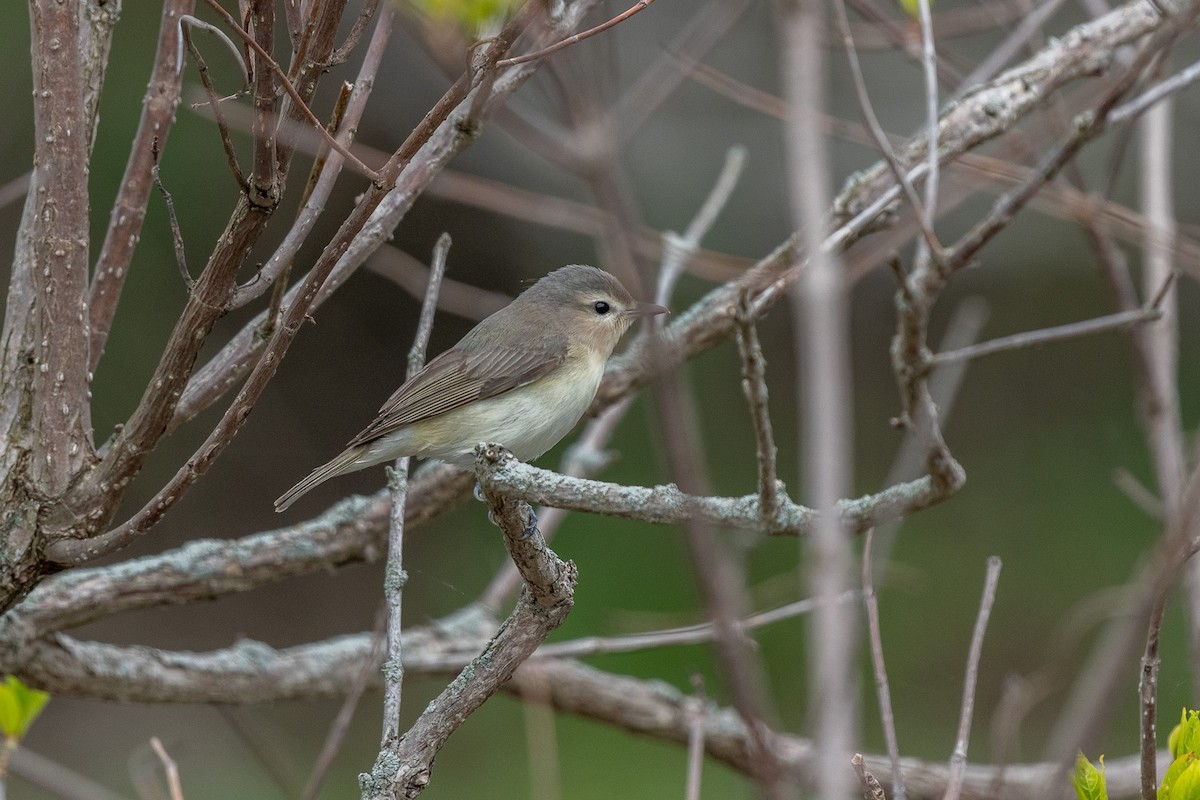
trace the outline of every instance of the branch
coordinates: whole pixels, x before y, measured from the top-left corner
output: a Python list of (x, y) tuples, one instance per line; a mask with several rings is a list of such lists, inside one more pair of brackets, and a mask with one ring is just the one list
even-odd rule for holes
[[(116, 700), (143, 702), (251, 703), (303, 698), (343, 696), (370, 651), (373, 635), (366, 633), (280, 650), (249, 640), (215, 653), (166, 653), (143, 647), (121, 647), (83, 642), (60, 636), (29, 649), (21, 677), (58, 695), (79, 694)], [(689, 697), (666, 683), (612, 674), (570, 660), (538, 657), (519, 667), (504, 690), (523, 696), (536, 680), (546, 700), (556, 709), (611, 724), (652, 739), (683, 744), (691, 732)], [(464, 644), (486, 640), (491, 623), (476, 607), (451, 620), (407, 632), (405, 646), (409, 672), (423, 672), (426, 659), (434, 672), (444, 672), (450, 654), (465, 661)], [(1066, 773), (1059, 763), (1006, 764), (1002, 767), (968, 764), (963, 771), (962, 800), (1041, 796), (1048, 781), (1066, 781)], [(744, 773), (747, 769), (747, 733), (735, 711), (727, 708), (712, 708), (703, 717), (706, 754)], [(940, 800), (950, 775), (945, 764), (903, 757), (900, 764), (909, 786), (909, 800)], [(771, 742), (801, 787), (812, 787), (814, 761), (811, 741), (778, 733)], [(1131, 797), (1137, 795), (1139, 758), (1135, 756), (1106, 760), (1110, 797)], [(867, 767), (878, 776), (890, 773), (885, 756), (867, 756)], [(1169, 762), (1169, 753), (1160, 752), (1160, 769)]]
[(1120, 329), (1157, 320), (1162, 317), (1162, 311), (1154, 306), (1130, 311), (1120, 312), (1084, 321), (1006, 336), (955, 350), (936, 354), (929, 358), (928, 363), (932, 369), (948, 364), (980, 358), (1002, 352), (1070, 340), (1103, 332)]
[[(392, 505), (389, 515), (387, 553), (384, 584), (384, 604), (387, 614), (385, 634), (386, 648), (383, 718), (380, 757), (397, 758), (400, 739), (400, 716), (404, 670), (402, 654), (402, 598), (407, 576), (403, 568), (403, 546), (405, 526), (405, 512), (409, 487), (410, 457), (405, 456), (396, 460), (396, 467), (388, 479)], [(423, 367), (434, 321), (438, 296), (451, 241), (448, 234), (443, 233), (436, 242), (415, 338), (408, 355), (406, 380), (412, 380)], [(390, 9), (383, 13), (390, 15)]]
[[(291, 160), (292, 150), (281, 144), (274, 147), (274, 172), (277, 182), (271, 186), (260, 185), (257, 192), (241, 194), (226, 227), (189, 297), (137, 407), (104, 449), (101, 462), (84, 475), (78, 476), (64, 505), (77, 516), (63, 524), (67, 531), (53, 531), (47, 551), (59, 548), (73, 553), (73, 558), (87, 558), (88, 541), (111, 522), (129, 484), (166, 430), (183, 390), (191, 376), (198, 355), (214, 325), (225, 314), (237, 274), (272, 216)], [(312, 58), (328, 56), (335, 32), (327, 24), (311, 48)], [(143, 509), (141, 525), (157, 519), (178, 499), (178, 492), (170, 502), (155, 501), (156, 509)], [(205, 470), (211, 459), (203, 458), (181, 471), (193, 478)], [(301, 85), (309, 95), (316, 90), (315, 78)], [(227, 440), (229, 428), (215, 432), (210, 439)], [(219, 446), (206, 451), (214, 458), (224, 447)], [(173, 483), (175, 490), (184, 488), (181, 483)], [(77, 510), (87, 509), (86, 517)]]
[(647, 7), (654, 0), (638, 0), (635, 4), (628, 9), (603, 23), (592, 28), (572, 35), (553, 44), (521, 56), (507, 58), (497, 62), (497, 67), (507, 67), (526, 63), (541, 59), (578, 42), (608, 30)]
[(26, 450), (36, 451), (23, 469), (35, 495), (60, 498), (75, 474), (93, 458), (89, 390), (87, 321), (84, 313), (87, 288), (89, 225), (88, 169), (94, 108), (87, 79), (103, 77), (102, 63), (84, 63), (84, 49), (91, 43), (102, 47), (81, 24), (85, 15), (74, 5), (45, 0), (29, 3), (33, 55), (34, 169), (18, 236), (3, 334), (4, 406), (0, 419), (8, 451), (3, 472), (11, 481), (13, 462)]
[[(458, 113), (451, 118), (451, 124), (442, 124), (430, 133), (428, 116), (409, 145), (420, 143), (419, 152), (410, 145), (403, 147), (405, 167), (394, 187), (363, 229), (346, 247), (313, 303), (314, 308), (330, 295), (333, 287), (340, 286), (383, 244), (389, 240), (396, 226), (432, 181), (450, 161), (478, 137), (479, 129), (463, 129)], [(185, 389), (176, 414), (167, 427), (174, 430), (212, 404), (247, 375), (257, 362), (267, 341), (259, 334), (266, 315), (260, 314), (198, 372)], [(507, 71), (496, 83), (486, 109), (492, 110), (501, 105), (534, 73), (534, 67)], [(553, 29), (552, 34), (568, 30), (593, 6), (594, 0), (574, 3)], [(285, 295), (285, 304), (294, 302), (301, 292), (301, 285), (296, 285)]]
[[(738, 497), (687, 496), (672, 484), (649, 487), (632, 486), (570, 477), (528, 465), (508, 456), (500, 459), (483, 479), (495, 490), (531, 502), (561, 508), (662, 524), (679, 524), (692, 519), (735, 529), (803, 536), (810, 535), (816, 523), (818, 512), (781, 497), (777, 516), (765, 523), (760, 513), (760, 497), (757, 493)], [(850, 531), (862, 531), (881, 522), (901, 517), (934, 504), (943, 498), (929, 476), (890, 487), (878, 493), (839, 502), (835, 508), (843, 525)]]
[(955, 746), (950, 762), (950, 776), (944, 800), (958, 800), (962, 787), (963, 774), (966, 767), (967, 749), (971, 726), (983, 641), (995, 597), (1002, 561), (997, 557), (993, 556), (988, 559), (986, 578), (975, 626), (970, 644), (960, 712), (960, 717)]
[(175, 68), (179, 53), (179, 18), (193, 13), (195, 0), (169, 0), (164, 4), (154, 65), (143, 101), (139, 122), (99, 256), (94, 267), (88, 307), (91, 336), (89, 346), (89, 368), (94, 372), (102, 356), (145, 217), (152, 185), (151, 170), (155, 162), (153, 150), (156, 140), (160, 150), (165, 146), (174, 121), (183, 74)]
[[(571, 610), (577, 573), (573, 564), (564, 563), (549, 549), (537, 529), (528, 505), (493, 492), (484, 484), (484, 491), (493, 518), (503, 530), (505, 543), (526, 584), (517, 605), (486, 648), (433, 700), (395, 747), (383, 749), (371, 773), (359, 776), (364, 800), (391, 800), (396, 796), (415, 797), (427, 786), (434, 758), (451, 734), (489, 697), (508, 681), (513, 673), (564, 620)], [(509, 454), (497, 445), (481, 445), (477, 450), (477, 467), (481, 480), (494, 461)]]
[[(944, 163), (996, 136), (1011, 130), (1020, 119), (1041, 106), (1051, 94), (1071, 81), (1101, 73), (1109, 66), (1116, 47), (1134, 42), (1168, 23), (1149, 0), (1134, 0), (1105, 15), (1073, 28), (1061, 37), (1054, 39), (1035, 56), (967, 95), (941, 115), (938, 126), (939, 158)], [(877, 164), (851, 177), (834, 205), (836, 214), (847, 219), (862, 216), (870, 218), (899, 194), (884, 163)], [(918, 135), (897, 152), (900, 162), (910, 169), (909, 180), (915, 180), (926, 175), (927, 165), (919, 164), (927, 155), (927, 138)], [(854, 220), (845, 227), (854, 228)]]

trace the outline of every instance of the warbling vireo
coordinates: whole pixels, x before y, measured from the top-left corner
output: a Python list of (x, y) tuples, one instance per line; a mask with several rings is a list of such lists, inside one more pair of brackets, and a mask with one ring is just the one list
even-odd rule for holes
[(475, 446), (482, 441), (498, 441), (523, 461), (533, 460), (551, 448), (572, 429), (591, 404), (612, 350), (635, 319), (667, 312), (662, 306), (640, 303), (611, 275), (594, 267), (573, 264), (548, 273), (502, 309), (477, 324), (454, 347), (435, 358), (390, 397), (377, 416), (340, 454), (314, 471), (274, 502), (276, 511), (286, 510), (295, 500), (329, 478), (404, 456), (440, 459), (462, 467), (473, 467)]

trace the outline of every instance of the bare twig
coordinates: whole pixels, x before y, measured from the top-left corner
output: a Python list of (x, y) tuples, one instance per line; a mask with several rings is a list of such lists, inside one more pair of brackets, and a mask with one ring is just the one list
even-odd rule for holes
[[(230, 171), (241, 191), (248, 191), (249, 182), (237, 159), (236, 153), (222, 109), (222, 101), (215, 89), (205, 60), (192, 40), (190, 30), (193, 25), (217, 34), (220, 39), (228, 44), (238, 61), (245, 84), (238, 94), (243, 94), (248, 91), (250, 76), (240, 52), (219, 29), (188, 14), (179, 20), (179, 37), (195, 63), (215, 122)], [(182, 73), (182, 47), (177, 55), (180, 60), (177, 71)]]
[(701, 676), (695, 673), (692, 678), (694, 693), (690, 698), (685, 710), (689, 726), (687, 741), (687, 767), (685, 789), (685, 800), (700, 800), (701, 792), (705, 729), (704, 720), (707, 702), (704, 693), (704, 684)]
[[(402, 165), (414, 159), (417, 167), (404, 169), (394, 190), (381, 201), (378, 213), (374, 214), (361, 232), (351, 239), (312, 303), (314, 307), (324, 301), (336, 286), (342, 285), (365, 260), (391, 236), (392, 231), (433, 178), (462, 150), (478, 137), (478, 130), (466, 130), (455, 124), (441, 125), (449, 110), (439, 104), (410, 135), (398, 152)], [(261, 316), (242, 329), (232, 341), (195, 375), (180, 399), (177, 413), (167, 426), (172, 430), (208, 407), (251, 371), (267, 344), (257, 334), (263, 320)], [(492, 99), (492, 109), (512, 95), (535, 70), (531, 67), (505, 72)], [(591, 0), (573, 3), (551, 30), (555, 35), (571, 29), (592, 6)], [(303, 283), (290, 289), (285, 300), (290, 303), (303, 294)], [(455, 93), (464, 87), (455, 86)]]
[[(975, 91), (941, 115), (938, 126), (939, 156), (943, 162), (1010, 129), (1016, 121), (1043, 104), (1050, 94), (1068, 82), (1093, 73), (1108, 63), (1108, 54), (1116, 47), (1134, 41), (1173, 22), (1165, 22), (1147, 3), (1128, 3), (1097, 19), (1074, 28), (1066, 35), (1054, 40), (1035, 56)], [(835, 214), (850, 220), (830, 235), (825, 246), (836, 251), (853, 238), (900, 194), (900, 188), (886, 185), (891, 170), (881, 163), (857, 175), (835, 202)], [(927, 174), (927, 138), (916, 137), (897, 152), (901, 162), (909, 166), (909, 179), (915, 181)]]
[[(894, 800), (906, 800), (907, 795), (900, 765), (900, 758), (890, 691), (885, 663), (879, 617), (878, 601), (872, 569), (874, 530), (870, 529), (866, 532), (862, 560), (862, 588), (867, 615), (869, 641), (877, 698), (892, 776), (892, 788)], [(860, 771), (860, 781), (864, 781), (864, 775)]]
[[(580, 658), (603, 654), (635, 652), (648, 649), (695, 644), (714, 641), (714, 625), (710, 622), (670, 629), (608, 637), (586, 637), (543, 645), (538, 651), (538, 656)], [(817, 604), (811, 599), (802, 599), (771, 610), (750, 615), (737, 621), (739, 629), (746, 632), (811, 613)], [(848, 592), (837, 600), (851, 605), (858, 597), (857, 592)]]
[[(380, 758), (387, 751), (395, 756), (400, 744), (400, 715), (404, 669), (402, 654), (402, 598), (407, 576), (403, 568), (403, 543), (410, 457), (406, 456), (398, 459), (388, 482), (392, 497), (392, 509), (389, 516), (388, 554), (385, 568), (384, 601), (387, 612), (386, 638), (385, 685)], [(415, 338), (408, 355), (406, 380), (411, 380), (423, 367), (436, 312), (437, 298), (451, 241), (448, 234), (442, 233), (434, 248), (429, 277)]]
[(330, 148), (337, 152), (361, 173), (369, 177), (373, 182), (378, 183), (382, 180), (381, 175), (365, 165), (352, 153), (326, 130), (300, 95), (284, 71), (265, 48), (261, 45), (235, 20), (233, 16), (214, 0), (204, 0), (224, 20), (226, 24), (255, 54), (279, 81), (279, 85), (288, 95), (315, 131), (319, 133)]
[(783, 21), (783, 86), (787, 104), (787, 182), (793, 228), (802, 232), (803, 251), (809, 256), (791, 305), (796, 355), (801, 365), (797, 374), (801, 411), (797, 426), (804, 431), (803, 467), (807, 494), (818, 513), (812, 537), (805, 550), (803, 581), (820, 604), (808, 629), (809, 694), (816, 733), (819, 795), (828, 798), (846, 797), (851, 789), (851, 777), (846, 767), (852, 752), (857, 705), (854, 692), (855, 615), (833, 600), (850, 587), (853, 558), (843, 522), (835, 507), (850, 485), (852, 446), (848, 294), (846, 280), (837, 255), (824, 247), (831, 187), (829, 147), (817, 118), (825, 109), (825, 51), (819, 39), (823, 25), (822, 4), (816, 0), (792, 0)]
[[(587, 477), (596, 473), (610, 462), (604, 451), (632, 403), (631, 398), (608, 407), (596, 418), (590, 421), (576, 443), (565, 452), (560, 474), (576, 477)], [(484, 608), (494, 609), (499, 607), (520, 584), (520, 575), (513, 563), (507, 562), (496, 575), (480, 597), (479, 602)], [(547, 540), (551, 540), (568, 512), (563, 509), (550, 507), (537, 509), (538, 528)]]
[(64, 765), (32, 750), (26, 746), (22, 746), (13, 755), (13, 759), (9, 766), (10, 775), (16, 776), (62, 800), (129, 800), (126, 796), (112, 791), (97, 783), (91, 778), (78, 773)]
[(1122, 96), (1132, 88), (1148, 66), (1157, 59), (1194, 19), (1199, 11), (1194, 7), (1189, 13), (1178, 15), (1155, 31), (1141, 47), (1137, 55), (1108, 89), (1095, 107), (1075, 120), (1072, 132), (1055, 148), (1041, 159), (1036, 169), (1022, 184), (999, 199), (985, 218), (979, 222), (948, 252), (942, 269), (948, 272), (965, 266), (986, 243), (1007, 226), (1014, 216), (1032, 197), (1042, 185), (1054, 177), (1084, 146), (1108, 128), (1108, 116)]
[(88, 305), (90, 335), (88, 368), (95, 372), (101, 358), (144, 221), (150, 194), (150, 165), (157, 161), (153, 151), (164, 146), (174, 121), (182, 78), (176, 63), (181, 51), (178, 20), (194, 11), (195, 0), (173, 0), (164, 3), (153, 69), (143, 101), (137, 132), (130, 147), (130, 153), (93, 273)]
[(167, 211), (178, 268), (185, 285), (189, 291), (194, 287), (195, 281), (189, 273), (186, 261), (186, 252), (172, 197), (170, 193), (162, 183), (158, 163), (158, 141), (156, 137), (152, 144), (153, 164), (151, 168), (151, 176), (154, 184), (163, 197)]
[[(241, 428), (248, 414), (277, 370), (281, 358), (297, 334), (320, 289), (353, 240), (356, 240), (390, 190), (373, 183), (320, 256), (304, 282), (295, 289), (294, 299), (239, 394), (196, 455), (180, 468), (158, 495), (125, 523), (101, 536), (84, 540), (65, 540), (54, 543), (49, 549), (56, 551), (53, 558), (82, 561), (124, 546), (147, 532), (209, 468)], [(453, 85), (409, 136), (384, 167), (385, 184), (390, 186), (412, 158), (460, 103), (467, 98), (474, 81), (474, 73), (468, 71)], [(145, 458), (131, 449), (124, 430), (117, 440), (125, 447), (121, 454), (128, 458)], [(143, 419), (135, 435), (161, 435), (164, 429), (146, 430), (148, 419)], [(494, 40), (489, 47), (508, 48), (511, 32)], [(161, 409), (157, 407), (143, 412), (149, 418)], [(181, 348), (171, 354), (177, 358), (189, 351)], [(222, 280), (232, 279), (232, 272), (222, 272)], [(164, 384), (153, 388), (159, 394), (168, 387)], [(198, 292), (193, 294), (190, 304), (199, 303)], [(206, 271), (198, 285), (205, 285)], [(120, 469), (119, 465), (109, 465), (109, 470)], [(84, 490), (97, 489), (89, 484)], [(177, 398), (168, 398), (172, 404)]]
[(508, 679), (570, 612), (577, 574), (573, 564), (562, 562), (548, 547), (534, 525), (529, 505), (498, 494), (488, 478), (495, 463), (513, 458), (499, 445), (481, 445), (477, 452), (477, 475), (493, 517), (503, 530), (506, 547), (525, 580), (525, 588), (516, 607), (487, 646), (424, 711), (392, 752), (384, 749), (371, 772), (359, 777), (364, 800), (390, 800), (398, 795), (414, 798), (428, 783), (434, 757), (457, 727)]
[(151, 737), (150, 745), (162, 765), (167, 779), (169, 797), (173, 800), (184, 800), (178, 769), (176, 763), (167, 752), (158, 737)]
[(952, 363), (975, 359), (1002, 352), (1069, 340), (1155, 321), (1162, 317), (1162, 312), (1154, 307), (1148, 307), (1131, 311), (1121, 312), (1079, 322), (1006, 336), (963, 348), (933, 355), (929, 359), (928, 364), (932, 369)]
[(975, 67), (970, 74), (961, 81), (953, 96), (954, 101), (960, 99), (981, 84), (992, 79), (1019, 50), (1026, 45), (1044, 23), (1058, 10), (1064, 0), (1043, 0), (1021, 15), (1018, 23), (1003, 41), (989, 52), (988, 56)]
[(601, 24), (587, 30), (569, 36), (553, 44), (527, 54), (500, 60), (496, 65), (501, 68), (530, 62), (543, 58), (578, 42), (601, 33), (617, 25), (650, 5), (654, 0), (638, 0), (632, 7)]
[(1158, 795), (1157, 760), (1157, 704), (1159, 683), (1158, 678), (1160, 665), (1159, 648), (1161, 632), (1167, 598), (1161, 595), (1156, 602), (1150, 616), (1145, 647), (1140, 663), (1138, 691), (1139, 695), (1139, 739), (1141, 758), (1141, 800), (1155, 800)]
[(1156, 84), (1141, 95), (1115, 108), (1109, 116), (1110, 122), (1115, 125), (1123, 123), (1141, 114), (1155, 104), (1185, 88), (1200, 78), (1200, 60), (1177, 73), (1170, 78)]
[(758, 468), (759, 508), (765, 529), (775, 519), (779, 508), (776, 463), (777, 451), (773, 435), (768, 403), (768, 392), (765, 379), (765, 360), (755, 327), (750, 318), (747, 296), (744, 292), (740, 297), (736, 312), (738, 319), (737, 339), (739, 352), (742, 362), (742, 388), (749, 407), (755, 435)]
[[(1177, 516), (1182, 508), (1187, 469), (1177, 376), (1179, 357), (1178, 303), (1169, 246), (1160, 248), (1149, 242), (1143, 247), (1143, 290), (1148, 297), (1153, 293), (1152, 307), (1161, 312), (1161, 320), (1142, 329), (1138, 339), (1144, 368), (1138, 372), (1141, 400), (1139, 407), (1154, 464), (1162, 510), (1163, 537), (1180, 535)], [(1174, 176), (1171, 125), (1174, 104), (1168, 101), (1154, 105), (1140, 121), (1141, 143), (1140, 195), (1143, 211), (1158, 240), (1170, 242), (1177, 227), (1172, 198)], [(1166, 596), (1157, 599), (1150, 616), (1139, 684), (1143, 800), (1154, 800), (1159, 792), (1155, 759), (1159, 650)], [(1192, 608), (1189, 615), (1189, 636), (1192, 655), (1200, 652), (1200, 615)], [(1200, 568), (1192, 565), (1186, 582), (1188, 593), (1193, 602), (1200, 598)], [(1200, 674), (1193, 667), (1192, 686), (1200, 686)]]
[(923, 270), (929, 258), (940, 258), (940, 249), (932, 232), (937, 214), (940, 174), (939, 129), (938, 125), (940, 107), (938, 85), (937, 60), (930, 7), (931, 0), (918, 0), (917, 5), (921, 33), (922, 53), (921, 61), (924, 79), (924, 93), (926, 113), (926, 159), (927, 169), (925, 177), (922, 229), (931, 233), (918, 241), (914, 262), (918, 270)]
[(949, 776), (943, 800), (957, 800), (962, 790), (963, 775), (966, 767), (967, 750), (970, 732), (978, 673), (984, 637), (994, 600), (1002, 561), (997, 557), (993, 556), (988, 559), (984, 588), (969, 650), (960, 713), (959, 725), (954, 750), (950, 760)]
[[(709, 523), (740, 530), (763, 531), (758, 494), (730, 497), (687, 495), (673, 485), (644, 487), (573, 478), (515, 461), (499, 464), (490, 479), (502, 490), (528, 501), (562, 508), (659, 523), (678, 524), (689, 519), (699, 519)], [(889, 487), (880, 492), (851, 500), (840, 500), (834, 505), (841, 524), (851, 531), (862, 531), (881, 522), (907, 515), (944, 499), (944, 492), (928, 476)], [(812, 533), (818, 516), (816, 511), (781, 497), (779, 515), (767, 530), (779, 534), (806, 536)]]
[(869, 97), (845, 7), (845, 0), (840, 0), (832, 4), (835, 18), (845, 50), (858, 104), (868, 129), (903, 193), (915, 212), (922, 235), (930, 246), (940, 248), (929, 225), (924, 205), (908, 177), (879, 121)]
[(380, 0), (366, 0), (360, 10), (359, 15), (355, 20), (343, 43), (334, 50), (329, 59), (328, 65), (333, 66), (343, 63), (356, 46), (366, 28), (376, 11)]
[[(252, 281), (237, 287), (229, 305), (238, 308), (254, 300), (271, 286), (275, 286), (265, 328), (260, 328), (255, 332), (261, 337), (264, 330), (269, 332), (277, 321), (278, 311), (287, 295), (283, 286), (297, 253), (308, 237), (325, 208), (344, 163), (341, 152), (331, 153), (323, 146), (313, 167), (310, 188), (293, 224), (278, 247)], [(339, 92), (339, 105), (344, 97), (345, 109), (337, 123), (338, 114), (336, 108), (327, 131), (348, 147), (351, 143), (374, 87), (377, 74), (391, 36), (395, 11), (389, 4), (380, 14), (368, 48), (349, 96)]]

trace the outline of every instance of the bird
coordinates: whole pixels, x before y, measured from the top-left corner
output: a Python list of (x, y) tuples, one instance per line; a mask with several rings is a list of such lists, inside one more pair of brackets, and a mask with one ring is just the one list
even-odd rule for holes
[(463, 468), (473, 468), (475, 446), (484, 441), (500, 443), (521, 461), (532, 461), (546, 452), (571, 431), (590, 406), (614, 348), (636, 319), (668, 313), (662, 305), (638, 302), (616, 278), (599, 268), (576, 264), (557, 268), (535, 282), (506, 306), (480, 322), (453, 347), (434, 358), (392, 394), (376, 416), (338, 455), (314, 470), (275, 501), (275, 511), (282, 512), (310, 490), (332, 478), (405, 456), (441, 460)]

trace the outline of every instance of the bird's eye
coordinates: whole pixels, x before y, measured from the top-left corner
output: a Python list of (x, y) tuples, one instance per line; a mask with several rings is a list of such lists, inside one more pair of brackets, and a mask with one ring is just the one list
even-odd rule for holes
[(609, 304), (604, 301), (595, 301), (592, 306), (595, 312), (599, 315), (605, 315), (609, 313), (611, 309)]

